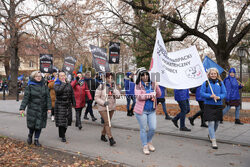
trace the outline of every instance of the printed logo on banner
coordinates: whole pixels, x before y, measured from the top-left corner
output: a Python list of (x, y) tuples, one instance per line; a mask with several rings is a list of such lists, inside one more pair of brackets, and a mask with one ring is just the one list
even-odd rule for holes
[(53, 69), (53, 55), (51, 54), (40, 54), (40, 71), (43, 73), (52, 73)]
[(198, 79), (202, 77), (202, 70), (200, 65), (196, 65), (196, 66), (188, 68), (186, 71), (186, 74), (188, 78)]
[(109, 47), (109, 63), (112, 64), (119, 64), (120, 50), (120, 43), (112, 42), (110, 42)]
[(92, 45), (90, 45), (92, 56), (92, 65), (94, 69), (95, 67), (96, 72), (109, 72), (110, 70), (109, 65), (107, 59), (107, 49), (105, 48), (100, 48), (96, 46)]

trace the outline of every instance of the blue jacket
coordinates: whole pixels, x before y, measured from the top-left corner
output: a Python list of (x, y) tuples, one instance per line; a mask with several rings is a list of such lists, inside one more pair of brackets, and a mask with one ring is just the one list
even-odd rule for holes
[(131, 81), (129, 80), (131, 79), (124, 79), (124, 83), (125, 91), (126, 95), (134, 95), (135, 83)]
[(200, 86), (196, 88), (195, 97), (196, 95), (196, 101), (204, 101), (204, 99), (205, 98), (201, 97), (200, 89), (201, 91), (201, 86)]
[[(153, 106), (154, 102), (150, 99), (146, 100), (144, 107), (144, 110), (148, 111), (152, 111), (153, 110)], [(146, 85), (142, 80), (141, 82), (144, 87), (146, 91), (146, 93), (150, 93), (155, 91), (154, 90), (152, 87), (152, 82), (150, 82), (150, 83), (147, 87)]]
[(209, 85), (206, 84), (207, 81), (206, 81), (202, 84), (200, 92), (202, 98), (203, 97), (204, 99), (204, 104), (215, 105), (222, 105), (222, 101), (226, 96), (226, 89), (224, 83), (220, 81), (221, 83), (221, 87), (218, 80), (217, 79), (215, 83), (213, 83), (210, 79), (209, 81), (210, 83), (212, 88), (215, 95), (220, 97), (220, 99), (215, 102), (213, 98), (209, 97), (213, 94), (212, 93)]
[(237, 79), (235, 77), (231, 77), (230, 74), (232, 72), (236, 73), (234, 68), (231, 68), (229, 71), (229, 75), (228, 77), (224, 79), (224, 82), (226, 89), (227, 92), (226, 101), (235, 100), (239, 100), (240, 98), (239, 89), (243, 88), (241, 87), (243, 86), (238, 85)]
[(161, 96), (157, 98), (165, 98), (165, 90), (166, 88), (162, 86), (159, 86), (161, 91)]
[(182, 101), (190, 99), (189, 98), (189, 90), (187, 89), (174, 89), (174, 96), (176, 101)]

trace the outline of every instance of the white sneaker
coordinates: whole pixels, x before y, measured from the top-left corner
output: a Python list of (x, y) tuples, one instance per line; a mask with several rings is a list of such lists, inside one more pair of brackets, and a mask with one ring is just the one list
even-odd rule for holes
[(54, 116), (51, 116), (51, 119), (53, 123), (54, 121)]
[(145, 155), (149, 155), (150, 153), (148, 147), (148, 145), (145, 145), (143, 148), (143, 152)]
[(155, 152), (153, 151), (155, 151), (155, 147), (151, 144), (153, 143), (148, 143), (148, 147), (149, 151)]
[(216, 144), (216, 139), (211, 139), (212, 143), (212, 148), (214, 149), (218, 149), (217, 142)]

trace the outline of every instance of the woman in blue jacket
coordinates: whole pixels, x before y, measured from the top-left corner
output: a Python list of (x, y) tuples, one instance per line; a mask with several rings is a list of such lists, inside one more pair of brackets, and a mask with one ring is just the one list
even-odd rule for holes
[[(215, 68), (210, 68), (208, 71), (208, 77), (209, 81), (204, 82), (202, 86), (200, 91), (201, 95), (204, 99), (204, 105), (205, 103), (204, 110), (204, 120), (208, 122), (209, 138), (212, 143), (212, 148), (214, 149), (218, 149), (215, 136), (215, 133), (218, 127), (219, 123), (222, 119), (223, 113), (222, 115), (223, 104), (222, 100), (226, 97), (226, 89), (224, 83), (222, 82), (217, 69)], [(210, 88), (209, 83), (210, 83), (213, 93), (212, 92)]]
[[(133, 111), (135, 106), (136, 100), (135, 95), (134, 97), (134, 92), (135, 84), (133, 80), (133, 73), (129, 72), (126, 73), (126, 78), (124, 80), (125, 91), (126, 95), (127, 103), (127, 116), (132, 116), (134, 115)], [(133, 103), (132, 104), (131, 108), (130, 110), (130, 105), (131, 99)]]
[(185, 119), (186, 113), (187, 115), (190, 111), (189, 96), (189, 90), (187, 89), (175, 89), (174, 92), (175, 99), (178, 103), (181, 110), (181, 112), (175, 116), (172, 120), (172, 121), (177, 128), (179, 127), (178, 125), (178, 121), (180, 118), (180, 131), (191, 131), (191, 129), (188, 129), (185, 125)]
[(239, 85), (236, 78), (235, 79), (236, 72), (234, 68), (231, 68), (229, 71), (229, 75), (226, 79), (225, 77), (224, 83), (227, 91), (226, 102), (226, 106), (223, 111), (223, 115), (224, 115), (228, 112), (231, 107), (231, 106), (235, 106), (235, 124), (243, 125), (242, 121), (241, 123), (239, 118), (240, 108), (240, 98), (239, 89), (243, 88), (244, 85)]

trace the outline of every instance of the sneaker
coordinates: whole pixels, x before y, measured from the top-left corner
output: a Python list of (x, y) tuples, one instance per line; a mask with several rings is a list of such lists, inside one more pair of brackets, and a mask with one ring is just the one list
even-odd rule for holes
[(148, 147), (148, 145), (145, 145), (143, 148), (143, 152), (145, 155), (149, 155), (150, 153)]
[(51, 117), (51, 121), (54, 122), (54, 118), (55, 119), (53, 115)]
[(205, 123), (203, 123), (199, 126), (202, 127), (206, 127), (207, 129), (208, 125)]
[(155, 147), (151, 144), (153, 143), (148, 143), (148, 147), (149, 151), (154, 152), (155, 151)]
[(62, 142), (66, 142), (66, 138), (64, 136), (61, 140)]
[(93, 117), (92, 116), (92, 120), (93, 122), (97, 120), (97, 118)]
[(212, 145), (213, 150), (214, 149), (218, 149), (217, 142), (216, 144), (216, 139), (211, 139)]
[(186, 131), (190, 132), (192, 130), (187, 128), (187, 127), (182, 127), (181, 126), (180, 131)]

